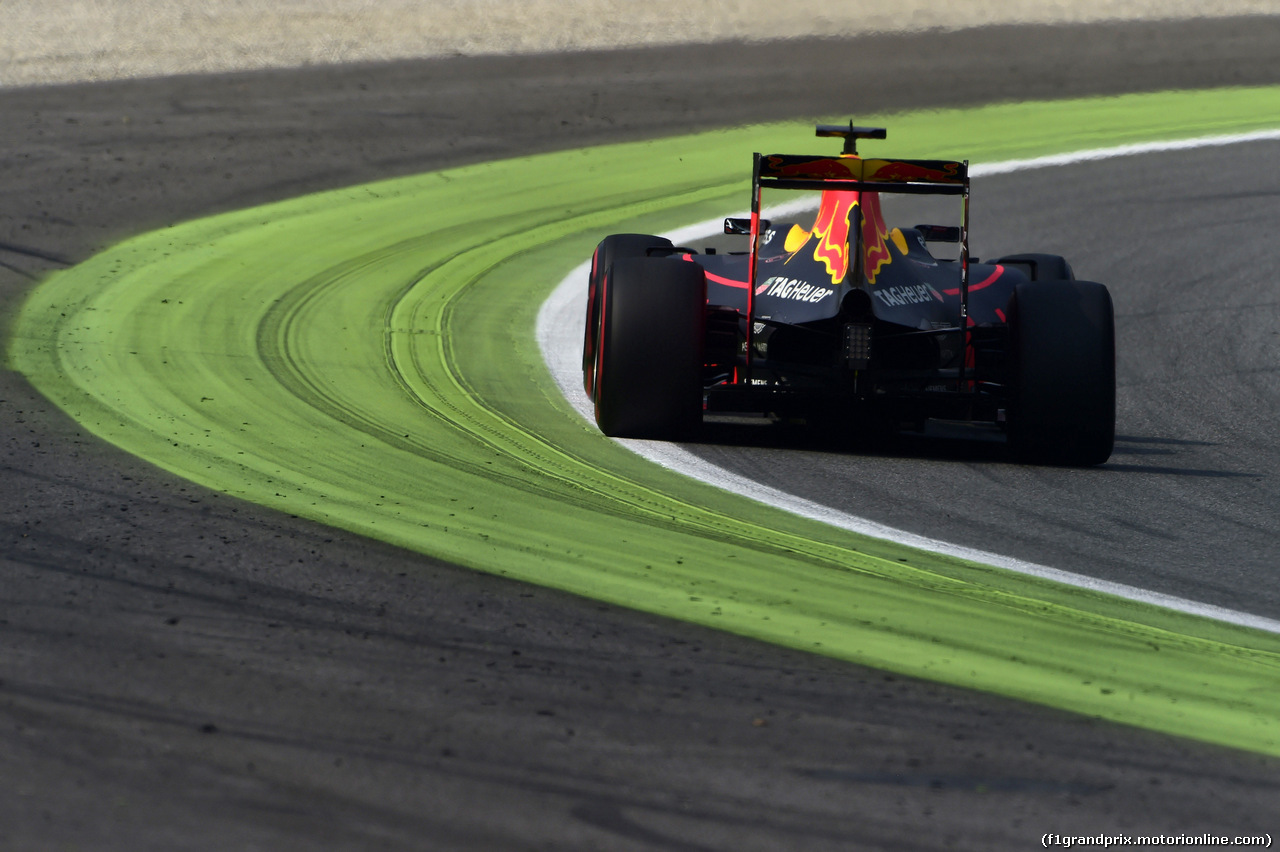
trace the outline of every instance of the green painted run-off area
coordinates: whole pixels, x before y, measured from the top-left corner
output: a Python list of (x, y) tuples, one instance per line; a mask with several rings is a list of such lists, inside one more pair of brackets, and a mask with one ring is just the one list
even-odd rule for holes
[[(610, 231), (661, 232), (741, 208), (747, 199), (751, 151), (817, 151), (807, 121), (503, 161), (336, 191), (178, 225), (129, 240), (41, 284), (24, 307), (8, 349), (11, 363), (87, 429), (126, 450), (210, 488), (471, 567), (839, 658), (1247, 749), (1280, 755), (1280, 638), (860, 537), (754, 503), (662, 470), (602, 437), (560, 398), (534, 342), (534, 318), (548, 291)], [(1280, 88), (1151, 95), (856, 118), (891, 129), (873, 153), (993, 161), (1132, 142), (1244, 131), (1277, 125)]]

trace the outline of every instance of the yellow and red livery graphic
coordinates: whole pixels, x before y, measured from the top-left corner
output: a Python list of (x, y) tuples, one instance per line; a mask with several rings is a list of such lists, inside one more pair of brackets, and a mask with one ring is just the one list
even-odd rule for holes
[(962, 184), (964, 179), (964, 168), (962, 163), (950, 161), (865, 159), (861, 161), (863, 165), (861, 180), (874, 183), (923, 183)]
[(840, 284), (847, 276), (851, 261), (849, 248), (850, 220), (854, 206), (862, 207), (862, 241), (864, 248), (864, 268), (868, 282), (873, 284), (882, 267), (892, 260), (888, 245), (889, 231), (882, 216), (878, 193), (828, 190), (823, 192), (820, 206), (811, 230), (805, 230), (796, 225), (787, 235), (784, 248), (790, 254), (798, 253), (811, 239), (815, 241), (812, 257), (823, 264), (833, 283)]
[(784, 249), (791, 254), (795, 254), (812, 239), (816, 240), (813, 257), (824, 265), (833, 283), (840, 284), (846, 276), (850, 265), (849, 248), (849, 218), (853, 208), (858, 202), (859, 193), (851, 191), (827, 191), (822, 194), (821, 204), (812, 229), (807, 231), (795, 225), (787, 235)]
[(892, 260), (888, 244), (889, 232), (882, 215), (878, 193), (862, 193), (861, 205), (863, 214), (862, 229), (862, 240), (864, 251), (864, 269), (867, 282), (874, 285), (881, 269)]
[(765, 178), (805, 180), (861, 180), (861, 161), (855, 158), (807, 157), (775, 154), (768, 156), (762, 161), (760, 175)]

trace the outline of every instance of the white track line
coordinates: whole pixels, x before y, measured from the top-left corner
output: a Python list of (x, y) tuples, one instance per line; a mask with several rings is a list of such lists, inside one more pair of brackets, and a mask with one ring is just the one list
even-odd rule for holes
[[(664, 467), (712, 485), (786, 511), (857, 533), (931, 552), (951, 556), (1202, 617), (1280, 634), (1280, 621), (1265, 617), (1070, 572), (922, 536), (861, 518), (761, 484), (714, 465), (672, 443), (621, 439), (619, 444)], [(585, 419), (594, 422), (593, 410), (581, 383), (581, 340), (586, 283), (589, 270), (589, 260), (572, 270), (542, 306), (537, 320), (537, 337), (546, 363), (565, 397)], [(969, 172), (974, 177), (1016, 172), (1110, 158), (1280, 139), (1280, 129), (1176, 141), (1134, 144), (1037, 158), (976, 165)], [(674, 231), (666, 235), (677, 245), (720, 232), (721, 217)], [(773, 215), (786, 214), (787, 209), (772, 209)], [(797, 211), (805, 205), (788, 205)]]

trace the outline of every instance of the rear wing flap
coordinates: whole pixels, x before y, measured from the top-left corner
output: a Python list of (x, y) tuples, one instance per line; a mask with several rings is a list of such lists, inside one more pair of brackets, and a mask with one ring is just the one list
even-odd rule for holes
[(769, 154), (758, 156), (756, 180), (757, 187), (804, 190), (849, 190), (917, 194), (964, 194), (969, 186), (968, 163), (942, 160), (886, 159)]

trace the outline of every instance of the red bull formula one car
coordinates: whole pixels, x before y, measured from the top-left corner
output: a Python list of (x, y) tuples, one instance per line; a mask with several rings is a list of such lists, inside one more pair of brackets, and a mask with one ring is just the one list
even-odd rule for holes
[[(845, 139), (839, 156), (754, 155), (750, 219), (726, 219), (725, 232), (746, 238), (746, 251), (694, 251), (653, 235), (615, 234), (601, 241), (592, 258), (583, 349), (584, 380), (599, 427), (606, 435), (674, 439), (693, 436), (705, 413), (760, 413), (846, 431), (872, 428), (923, 429), (928, 420), (980, 422), (1005, 431), (1013, 450), (1025, 461), (1085, 466), (1105, 463), (1113, 450), (1115, 411), (1114, 323), (1111, 296), (1102, 284), (1077, 280), (1063, 257), (1022, 253), (982, 264), (968, 254), (970, 179), (967, 162), (862, 158), (856, 153), (858, 139), (885, 139), (885, 129), (850, 126), (818, 126), (817, 136)], [(951, 195), (960, 201), (959, 225), (888, 226), (885, 209), (901, 202), (889, 195)], [(812, 224), (773, 222), (760, 216), (765, 189), (809, 191), (816, 202)], [(952, 245), (949, 258), (930, 245)]]

